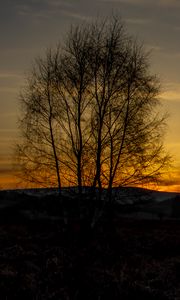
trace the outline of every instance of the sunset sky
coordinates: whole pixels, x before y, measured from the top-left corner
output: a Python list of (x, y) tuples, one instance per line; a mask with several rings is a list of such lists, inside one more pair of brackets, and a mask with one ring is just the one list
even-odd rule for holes
[(139, 41), (144, 43), (146, 49), (151, 51), (150, 63), (152, 72), (157, 74), (160, 78), (162, 86), (161, 98), (163, 103), (163, 108), (169, 112), (168, 130), (165, 142), (165, 147), (173, 156), (174, 162), (174, 166), (166, 183), (161, 189), (180, 192), (180, 0), (62, 0), (6, 0), (0, 2), (0, 188), (12, 188), (16, 187), (12, 175), (12, 153), (13, 146), (18, 136), (17, 125), (18, 113), (18, 95), (25, 82), (25, 78), (32, 66), (33, 59), (44, 54), (45, 50), (49, 47), (54, 47), (65, 35), (71, 24), (76, 24), (83, 21), (90, 20), (98, 16), (108, 16), (113, 13), (120, 15), (125, 24), (128, 33), (134, 35)]

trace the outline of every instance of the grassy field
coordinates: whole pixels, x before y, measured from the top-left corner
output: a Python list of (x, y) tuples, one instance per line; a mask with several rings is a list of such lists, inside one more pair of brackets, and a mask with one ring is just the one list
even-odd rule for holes
[[(180, 299), (180, 220), (159, 218), (148, 220), (133, 219), (133, 215), (137, 213), (141, 206), (128, 206), (113, 205), (112, 214), (108, 215), (109, 207), (104, 207), (104, 214), (91, 229), (92, 219), (97, 208), (96, 203), (88, 196), (80, 200), (76, 197), (64, 197), (61, 205), (58, 197), (52, 195), (39, 197), (22, 193), (2, 192), (0, 200), (0, 299), (53, 299), (84, 300), (133, 299), (146, 300), (155, 299), (160, 300), (166, 299), (175, 300)], [(153, 204), (143, 204), (143, 209), (149, 210)]]
[(138, 220), (114, 218), (110, 224), (104, 217), (92, 230), (86, 221), (72, 220), (65, 226), (61, 220), (31, 220), (20, 217), (14, 211), (7, 208), (1, 213), (0, 224), (0, 299), (59, 299), (79, 299), (94, 300), (133, 299), (146, 300), (155, 299), (159, 300), (172, 299), (180, 299), (180, 222), (169, 220)]

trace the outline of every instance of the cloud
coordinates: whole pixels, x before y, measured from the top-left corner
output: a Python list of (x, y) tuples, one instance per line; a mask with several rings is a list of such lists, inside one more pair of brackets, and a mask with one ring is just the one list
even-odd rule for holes
[(159, 190), (163, 190), (173, 192), (180, 192), (180, 166), (178, 166), (173, 168), (172, 168), (167, 175), (163, 178), (162, 179), (159, 184)]
[(100, 0), (100, 2), (116, 3), (120, 3), (119, 4), (121, 3), (132, 4), (144, 4), (144, 0)]
[(53, 15), (60, 14), (65, 14), (67, 15), (72, 9), (73, 11), (73, 5), (74, 3), (70, 1), (52, 0), (46, 0), (44, 1), (32, 1), (34, 2), (23, 4), (25, 3), (19, 3), (17, 6), (18, 14), (22, 16), (29, 16), (34, 18), (35, 19), (47, 19)]
[(85, 16), (82, 14), (77, 13), (69, 11), (65, 11), (65, 9), (63, 12), (64, 16), (68, 16), (68, 17), (84, 21), (85, 19), (87, 22), (87, 16)]
[(151, 19), (147, 19), (146, 17), (146, 19), (140, 18), (127, 18), (126, 21), (127, 23), (132, 24), (139, 25), (143, 25), (151, 23), (153, 21)]
[(11, 72), (0, 72), (0, 79), (10, 79), (8, 78), (13, 79), (17, 79), (18, 80), (22, 78), (21, 75)]
[(158, 0), (157, 3), (157, 4), (161, 6), (176, 7), (180, 7), (180, 3), (179, 0)]
[(9, 165), (5, 165), (5, 163), (3, 167), (1, 163), (0, 168), (0, 174), (1, 176), (5, 174), (6, 174), (10, 173), (8, 172), (11, 171), (12, 167)]
[(4, 93), (8, 93), (13, 94), (18, 92), (18, 88), (16, 87), (0, 87), (0, 92)]
[(52, 13), (52, 11), (48, 10), (46, 7), (46, 6), (37, 7), (33, 5), (23, 4), (19, 4), (21, 5), (17, 5), (17, 11), (19, 16), (24, 17), (29, 17), (33, 18), (33, 22), (35, 20), (40, 20), (49, 18), (49, 14), (50, 16)]
[(173, 82), (164, 82), (164, 90), (160, 95), (160, 99), (173, 102), (180, 102), (180, 87), (179, 83)]
[(161, 93), (160, 98), (160, 99), (164, 100), (173, 101), (180, 101), (180, 92), (175, 91), (171, 90)]
[[(5, 133), (5, 134), (8, 133), (16, 133), (17, 130), (13, 128), (8, 129), (10, 128), (2, 128), (4, 129), (0, 128), (0, 134)], [(9, 117), (16, 116), (16, 113), (12, 112), (8, 112), (6, 115), (6, 117)]]
[[(180, 1), (178, 0), (98, 0), (103, 3), (116, 4), (120, 5), (122, 4), (130, 7), (131, 6), (135, 7), (137, 6), (141, 8), (147, 8), (147, 7), (155, 11), (156, 8), (161, 8), (159, 9), (165, 8), (169, 8), (167, 7), (174, 8), (179, 8), (180, 6)], [(162, 11), (160, 16), (159, 14), (160, 19), (162, 16)]]
[[(20, 189), (19, 183), (18, 185), (19, 181), (15, 176), (14, 172), (7, 171), (5, 172), (0, 172), (0, 189), (14, 189), (19, 187)], [(25, 184), (24, 185), (25, 187)]]
[(73, 6), (73, 1), (58, 0), (46, 0), (46, 1), (49, 6), (56, 7), (60, 7), (64, 6), (62, 7), (66, 7), (68, 8)]
[(0, 75), (0, 90), (1, 96), (2, 98), (2, 93), (17, 93), (17, 92), (19, 88), (22, 83), (22, 76), (18, 74), (9, 72), (8, 71), (6, 72), (1, 72)]
[(143, 0), (102, 0), (100, 1), (107, 2), (111, 2), (131, 4), (135, 5), (140, 4), (144, 6), (151, 5), (164, 6), (179, 7), (180, 5), (180, 4), (179, 0), (145, 0), (147, 1)]

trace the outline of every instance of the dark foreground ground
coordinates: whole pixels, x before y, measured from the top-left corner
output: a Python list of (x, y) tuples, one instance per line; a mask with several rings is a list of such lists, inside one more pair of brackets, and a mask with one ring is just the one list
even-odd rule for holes
[(166, 299), (180, 299), (180, 222), (173, 220), (129, 220), (114, 218), (110, 226), (107, 219), (101, 220), (92, 230), (85, 222), (71, 221), (68, 226), (63, 225), (62, 220), (28, 220), (19, 217), (13, 218), (7, 210), (0, 220), (0, 299), (35, 299), (39, 300), (44, 299), (94, 300), (133, 299), (146, 300), (155, 299), (159, 300)]

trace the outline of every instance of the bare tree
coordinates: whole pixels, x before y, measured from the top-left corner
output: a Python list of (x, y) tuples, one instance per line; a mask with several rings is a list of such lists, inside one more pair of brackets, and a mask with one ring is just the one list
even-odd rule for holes
[(89, 70), (89, 59), (88, 61), (90, 43), (87, 30), (82, 28), (77, 27), (71, 29), (64, 47), (63, 57), (59, 63), (59, 68), (56, 74), (57, 84), (57, 91), (60, 95), (63, 109), (63, 120), (62, 117), (60, 123), (63, 130), (64, 143), (61, 148), (64, 154), (62, 163), (65, 167), (65, 171), (71, 184), (78, 186), (79, 192), (81, 195), (84, 181), (85, 151), (89, 138), (90, 131), (88, 121), (87, 123), (90, 98), (88, 89), (91, 81)]
[(107, 19), (83, 24), (79, 26), (72, 27), (63, 47), (59, 47), (53, 52), (48, 52), (45, 60), (39, 58), (29, 80), (26, 91), (22, 94), (21, 101), (23, 109), (23, 117), (21, 121), (21, 127), (24, 139), (19, 147), (19, 152), (25, 176), (32, 180), (44, 181), (46, 176), (51, 179), (56, 175), (55, 185), (61, 188), (61, 182), (77, 186), (81, 195), (83, 185), (91, 185), (99, 188), (99, 199), (101, 199), (101, 188), (108, 188), (109, 198), (111, 202), (113, 186), (134, 185), (157, 181), (169, 162), (169, 157), (165, 152), (163, 146), (163, 136), (166, 123), (166, 116), (158, 110), (159, 102), (158, 97), (160, 90), (158, 78), (150, 73), (148, 54), (144, 50), (142, 46), (126, 33), (123, 22), (115, 17)]
[[(91, 38), (86, 39), (86, 50), (88, 54), (89, 66), (88, 70), (91, 75), (91, 81), (88, 82), (89, 87), (86, 87), (90, 101), (88, 102), (90, 109), (91, 117), (88, 121), (91, 131), (90, 142), (88, 146), (88, 150), (91, 155), (91, 165), (94, 158), (94, 166), (90, 167), (94, 169), (93, 187), (97, 185), (100, 192), (103, 187), (107, 187), (109, 191), (109, 197), (111, 200), (112, 187), (130, 184), (140, 184), (158, 180), (159, 177), (169, 162), (169, 156), (164, 152), (163, 145), (163, 136), (166, 123), (166, 115), (158, 113), (158, 97), (160, 90), (159, 82), (156, 76), (150, 74), (148, 60), (148, 54), (144, 51), (143, 47), (126, 34), (123, 24), (116, 18), (104, 20), (100, 22), (96, 22), (86, 27), (86, 35)], [(78, 39), (84, 39), (83, 34)], [(87, 40), (90, 44), (87, 48)]]
[[(158, 112), (158, 108), (159, 102), (157, 97), (160, 89), (158, 80), (156, 77), (149, 74), (148, 57), (142, 47), (131, 41), (129, 41), (126, 49), (123, 69), (123, 78), (120, 73), (120, 78), (116, 74), (116, 79), (111, 86), (112, 90), (116, 90), (117, 94), (114, 94), (110, 97), (104, 122), (105, 130), (107, 138), (102, 166), (104, 165), (104, 171), (101, 175), (104, 179), (109, 192), (109, 199), (111, 199), (112, 190), (112, 186), (119, 186), (140, 184), (144, 183), (157, 181), (163, 170), (169, 164), (170, 158), (163, 150), (163, 138), (166, 121), (167, 116)], [(121, 82), (120, 90), (117, 90), (118, 81)], [(111, 75), (108, 82), (112, 82)]]
[(60, 135), (59, 126), (57, 120), (57, 114), (56, 110), (59, 100), (55, 92), (54, 83), (54, 75), (59, 54), (58, 49), (53, 55), (51, 51), (47, 51), (45, 59), (38, 58), (35, 62), (35, 64), (30, 76), (28, 78), (26, 87), (21, 94), (20, 99), (21, 103), (22, 117), (19, 121), (21, 132), (21, 140), (22, 142), (17, 145), (16, 152), (21, 166), (20, 175), (23, 179), (34, 184), (37, 183), (38, 185), (49, 186), (53, 185), (58, 186), (59, 194), (61, 191), (61, 181), (59, 159), (59, 148)]

